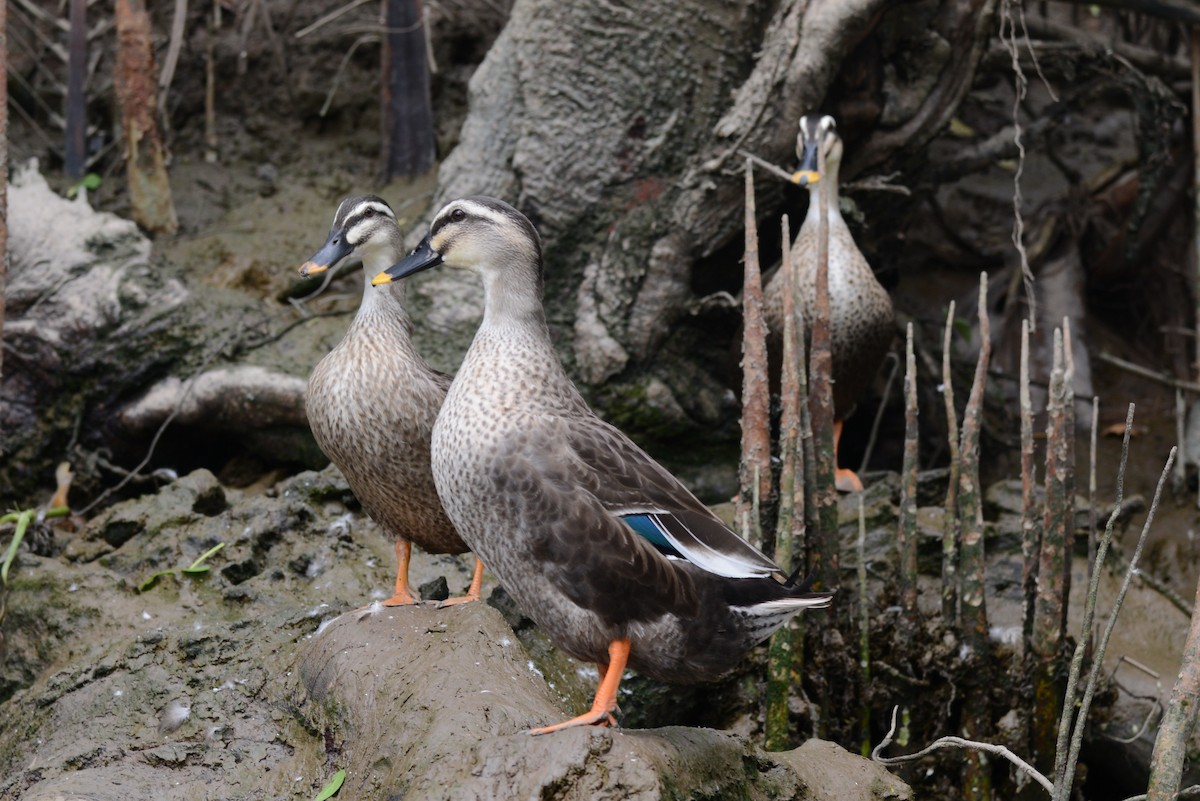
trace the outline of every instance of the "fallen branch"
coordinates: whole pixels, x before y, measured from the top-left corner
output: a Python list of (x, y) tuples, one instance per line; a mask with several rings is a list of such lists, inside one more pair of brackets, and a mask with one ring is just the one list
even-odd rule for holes
[(1179, 380), (1154, 370), (1120, 358), (1100, 350), (1096, 358), (1133, 374), (1153, 380), (1170, 387), (1187, 391), (1200, 393), (1200, 383)]
[(871, 759), (886, 766), (898, 765), (914, 761), (938, 749), (952, 747), (971, 749), (1002, 757), (1028, 775), (1049, 793), (1053, 793), (1054, 788), (1046, 777), (1005, 746), (966, 739), (954, 736), (944, 736), (934, 741), (918, 752), (894, 757), (883, 757), (879, 753), (894, 741), (898, 706), (893, 708), (890, 728), (884, 738), (871, 752)]

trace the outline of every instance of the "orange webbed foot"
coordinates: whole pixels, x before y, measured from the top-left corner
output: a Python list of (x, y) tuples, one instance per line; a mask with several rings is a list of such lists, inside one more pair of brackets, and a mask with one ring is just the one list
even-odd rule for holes
[(854, 471), (844, 468), (836, 468), (835, 479), (836, 489), (841, 492), (847, 493), (860, 492), (864, 489), (862, 482)]
[(616, 720), (612, 713), (617, 710), (617, 691), (623, 672), (628, 661), (630, 649), (630, 640), (626, 637), (614, 640), (609, 645), (609, 664), (599, 664), (600, 673), (598, 686), (591, 710), (587, 713), (555, 725), (533, 729), (529, 733), (534, 736), (546, 734), (568, 728), (587, 725), (606, 727), (616, 727)]
[(437, 604), (438, 608), (481, 600), (481, 587), (484, 567), (482, 562), (477, 557), (472, 580), (467, 592), (461, 597), (453, 598), (442, 601)]
[(546, 734), (568, 728), (587, 725), (602, 727), (616, 727), (616, 721), (611, 711), (601, 709), (591, 711), (564, 722), (545, 727), (531, 729), (528, 734), (535, 736)]

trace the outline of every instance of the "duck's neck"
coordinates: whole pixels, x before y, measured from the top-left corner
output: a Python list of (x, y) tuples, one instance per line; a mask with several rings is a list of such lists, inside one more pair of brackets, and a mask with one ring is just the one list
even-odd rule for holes
[(844, 222), (840, 212), (838, 187), (839, 176), (838, 171), (839, 165), (836, 161), (825, 165), (825, 171), (819, 181), (809, 187), (809, 203), (805, 220), (806, 224), (818, 225), (820, 217), (820, 197), (821, 187), (828, 184), (828, 201), (827, 220), (832, 224)]
[(503, 270), (481, 271), (485, 294), (485, 310), (481, 328), (516, 328), (535, 333), (544, 333), (548, 344), (549, 339), (541, 293), (541, 280), (534, 267), (530, 266), (523, 270), (511, 267)]
[(372, 277), (393, 266), (401, 257), (404, 251), (402, 237), (397, 228), (387, 245), (360, 248), (360, 254), (363, 263), (364, 281), (364, 291), (358, 317), (372, 316), (378, 314), (395, 315), (402, 319), (406, 326), (410, 324), (406, 308), (406, 283), (402, 280), (379, 286), (371, 286)]

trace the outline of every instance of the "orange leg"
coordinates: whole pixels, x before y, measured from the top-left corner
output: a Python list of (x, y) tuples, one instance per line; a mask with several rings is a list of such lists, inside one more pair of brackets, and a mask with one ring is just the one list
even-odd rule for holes
[[(835, 482), (837, 490), (846, 493), (863, 491), (863, 484), (854, 471), (841, 467), (835, 469)], [(842, 435), (843, 421), (834, 421), (834, 463), (837, 464), (838, 444)]]
[(480, 600), (481, 596), (481, 586), (483, 577), (484, 567), (482, 561), (476, 558), (473, 577), (469, 587), (465, 595), (455, 598), (445, 600), (438, 603), (438, 608), (474, 601)]
[(617, 708), (616, 693), (630, 653), (630, 640), (626, 637), (611, 641), (609, 648), (609, 665), (600, 665), (600, 680), (591, 710), (587, 713), (555, 725), (533, 729), (529, 733), (533, 735), (540, 735), (571, 727), (584, 725), (615, 726), (615, 720), (612, 714)]
[(398, 565), (394, 592), (393, 596), (383, 601), (384, 606), (414, 605), (418, 603), (417, 599), (410, 592), (408, 581), (409, 561), (410, 563), (412, 545), (408, 540), (397, 539), (395, 543), (395, 552), (397, 557)]

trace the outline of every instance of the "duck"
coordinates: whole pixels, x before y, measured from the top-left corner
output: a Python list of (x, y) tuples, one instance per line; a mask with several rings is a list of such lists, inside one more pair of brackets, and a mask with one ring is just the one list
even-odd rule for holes
[[(857, 245), (839, 209), (838, 172), (844, 148), (832, 116), (805, 115), (800, 118), (796, 149), (800, 164), (791, 181), (809, 190), (808, 210), (792, 246), (792, 257), (797, 268), (799, 309), (806, 320), (814, 319), (820, 216), (819, 188), (822, 181), (830, 185), (828, 208), (828, 275), (834, 417), (834, 463), (844, 423), (874, 378), (891, 345), (895, 328), (893, 303)], [(764, 291), (764, 313), (770, 334), (772, 354), (780, 352), (783, 328), (785, 277), (780, 269), (769, 281)], [(836, 485), (843, 492), (862, 491), (862, 482), (851, 469), (837, 468)], [(820, 170), (820, 153), (824, 153), (824, 175)]]
[[(419, 603), (408, 582), (412, 543), (433, 554), (459, 554), (470, 550), (446, 514), (437, 495), (429, 461), (432, 428), (451, 383), (451, 377), (430, 367), (414, 346), (411, 336), (413, 326), (405, 305), (405, 288), (399, 285), (381, 290), (366, 284), (359, 309), (343, 338), (314, 368), (307, 383), (306, 412), (314, 438), (327, 457), (340, 469), (363, 508), (394, 544), (397, 568), (393, 595), (382, 602), (386, 607)], [(302, 276), (321, 274), (352, 254), (357, 254), (370, 274), (391, 265), (407, 251), (393, 209), (379, 196), (364, 195), (345, 198), (338, 207), (325, 245), (299, 268)], [(442, 606), (480, 599), (483, 565), (477, 558), (467, 594), (442, 602)], [(406, 487), (403, 493), (395, 492), (393, 481), (399, 481)]]
[(705, 682), (726, 674), (751, 649), (803, 609), (828, 606), (832, 594), (811, 591), (732, 531), (669, 472), (619, 430), (593, 413), (563, 368), (550, 337), (543, 305), (542, 240), (527, 217), (500, 199), (476, 196), (451, 201), (436, 214), (427, 235), (406, 258), (373, 278), (381, 286), (435, 266), (472, 271), (482, 280), (485, 298), (484, 316), (434, 424), (431, 456), (435, 483), (450, 520), (522, 609), (565, 653), (599, 666), (599, 683), (590, 710), (574, 718), (530, 731), (540, 735), (579, 725), (614, 726), (619, 684), (626, 668), (669, 682)]

